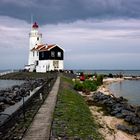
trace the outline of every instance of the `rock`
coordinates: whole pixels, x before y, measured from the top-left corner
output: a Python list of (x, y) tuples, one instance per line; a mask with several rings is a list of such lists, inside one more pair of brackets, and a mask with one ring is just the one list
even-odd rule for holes
[(12, 101), (8, 103), (10, 104), (8, 105), (13, 105), (17, 102), (14, 101)]
[(140, 106), (137, 106), (135, 110), (135, 112), (138, 116), (139, 118), (140, 116)]
[(12, 90), (16, 90), (15, 91), (20, 89), (20, 86), (18, 85), (14, 85), (13, 87), (12, 85)]
[(112, 109), (119, 108), (123, 108), (123, 104), (119, 103), (115, 103), (112, 107)]
[(123, 109), (121, 112), (124, 117), (127, 116), (134, 116), (135, 118), (136, 114), (130, 111)]
[(15, 103), (16, 102), (11, 99), (12, 98), (7, 97), (4, 99), (4, 103), (11, 105), (14, 105)]
[(0, 102), (0, 112), (4, 111), (5, 107), (4, 109), (4, 103), (2, 102)]
[(120, 113), (118, 113), (114, 115), (118, 118), (123, 118), (123, 115)]
[(114, 99), (116, 100), (116, 101), (120, 103), (123, 102), (127, 102), (128, 100), (124, 98), (122, 96)]
[(132, 116), (126, 116), (124, 120), (128, 122), (131, 122)]
[(0, 96), (3, 96), (4, 95), (3, 91), (0, 91)]
[(132, 134), (136, 134), (139, 130), (139, 128), (137, 127), (128, 127), (127, 129), (128, 133)]
[(110, 113), (111, 115), (115, 115), (119, 113), (119, 111), (117, 110), (115, 110)]
[(128, 104), (124, 104), (124, 108), (127, 110), (132, 111), (130, 112), (135, 112), (135, 107), (133, 107), (133, 106)]
[(16, 102), (21, 100), (23, 98), (21, 96), (17, 96), (15, 99)]
[(6, 97), (1, 97), (0, 95), (0, 102), (4, 102), (5, 98)]
[(120, 124), (116, 126), (118, 130), (127, 131), (127, 127), (123, 125)]
[(11, 103), (9, 102), (13, 101), (8, 97), (6, 97), (4, 101), (4, 103), (9, 104)]
[(140, 124), (140, 118), (139, 117), (135, 117), (133, 116), (131, 120), (132, 124)]

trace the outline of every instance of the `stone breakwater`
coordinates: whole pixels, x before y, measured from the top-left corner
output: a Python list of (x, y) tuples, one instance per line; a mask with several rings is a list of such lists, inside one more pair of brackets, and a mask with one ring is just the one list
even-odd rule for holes
[(135, 134), (140, 131), (140, 107), (138, 106), (133, 106), (129, 104), (128, 103), (126, 99), (122, 97), (118, 97), (118, 98), (112, 95), (105, 95), (105, 94), (101, 92), (97, 92), (93, 94), (92, 99), (91, 97), (88, 101), (89, 104), (93, 104), (103, 106), (107, 112), (108, 113), (113, 116), (124, 119), (125, 123), (123, 124), (119, 124), (115, 127), (119, 130), (123, 130), (122, 131), (132, 134)]
[(10, 88), (5, 88), (7, 89), (0, 90), (0, 112), (4, 111), (5, 109), (6, 108), (11, 105), (13, 105), (18, 102), (23, 98), (21, 97), (25, 97), (30, 95), (30, 91), (31, 91), (37, 87), (41, 86), (46, 81), (43, 79), (37, 79), (35, 80), (28, 80), (23, 83), (24, 84), (19, 85), (15, 85)]

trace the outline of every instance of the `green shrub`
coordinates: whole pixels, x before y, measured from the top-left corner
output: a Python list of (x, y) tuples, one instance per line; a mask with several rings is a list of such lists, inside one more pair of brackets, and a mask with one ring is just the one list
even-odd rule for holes
[(103, 75), (97, 75), (97, 85), (99, 86), (103, 84)]
[(84, 83), (77, 82), (75, 83), (74, 88), (75, 90), (82, 91), (93, 91), (97, 90), (97, 82), (95, 81), (91, 81), (87, 80), (87, 81), (82, 82)]
[(97, 87), (96, 82), (87, 80), (88, 81), (84, 81), (83, 84), (83, 86), (86, 91), (88, 90), (89, 91), (93, 91), (97, 90)]
[(82, 83), (78, 82), (76, 82), (74, 86), (74, 89), (79, 91), (83, 91), (84, 88)]

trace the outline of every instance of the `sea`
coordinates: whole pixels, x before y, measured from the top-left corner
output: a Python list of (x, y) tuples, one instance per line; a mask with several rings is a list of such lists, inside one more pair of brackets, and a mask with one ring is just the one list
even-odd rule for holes
[[(108, 86), (108, 87), (111, 92), (112, 93), (117, 97), (118, 97), (122, 96), (127, 99), (129, 103), (133, 105), (137, 105), (140, 106), (140, 80), (123, 80), (125, 81), (117, 82), (113, 83)], [(125, 76), (140, 76), (140, 70), (75, 70), (75, 72), (83, 72), (88, 74), (92, 74), (96, 73), (99, 74), (103, 74), (107, 75), (111, 73), (112, 74), (120, 74), (120, 73), (124, 75)]]
[(125, 76), (140, 76), (140, 70), (74, 70), (75, 74), (77, 72), (83, 72), (87, 74), (94, 74), (94, 73), (107, 75), (111, 73), (112, 74), (123, 74)]
[[(26, 81), (22, 80), (0, 80), (0, 90), (1, 90), (12, 87), (14, 85), (20, 85)], [(13, 70), (0, 70), (0, 75), (2, 75), (8, 73), (13, 72)]]

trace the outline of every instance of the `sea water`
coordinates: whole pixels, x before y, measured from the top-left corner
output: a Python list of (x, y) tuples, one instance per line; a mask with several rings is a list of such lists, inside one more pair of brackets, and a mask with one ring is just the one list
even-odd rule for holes
[(140, 80), (123, 80), (125, 81), (117, 82), (113, 83), (109, 85), (109, 89), (114, 95), (118, 97), (121, 96), (125, 97), (127, 100), (128, 98), (128, 102), (133, 105), (140, 105)]
[(140, 70), (74, 70), (74, 72), (83, 72), (87, 74), (92, 74), (96, 73), (99, 74), (103, 74), (107, 75), (111, 73), (111, 74), (115, 75), (116, 74), (120, 74), (120, 73), (125, 76), (132, 76), (130, 75), (135, 76), (140, 76)]
[(20, 80), (0, 80), (0, 90), (7, 88), (9, 88), (13, 86), (14, 85), (20, 85), (26, 81)]
[[(13, 86), (14, 85), (20, 85), (26, 81), (20, 80), (1, 80), (0, 78), (0, 90), (7, 88), (9, 88)], [(15, 72), (12, 70), (0, 70), (0, 75), (7, 74), (5, 73)]]

